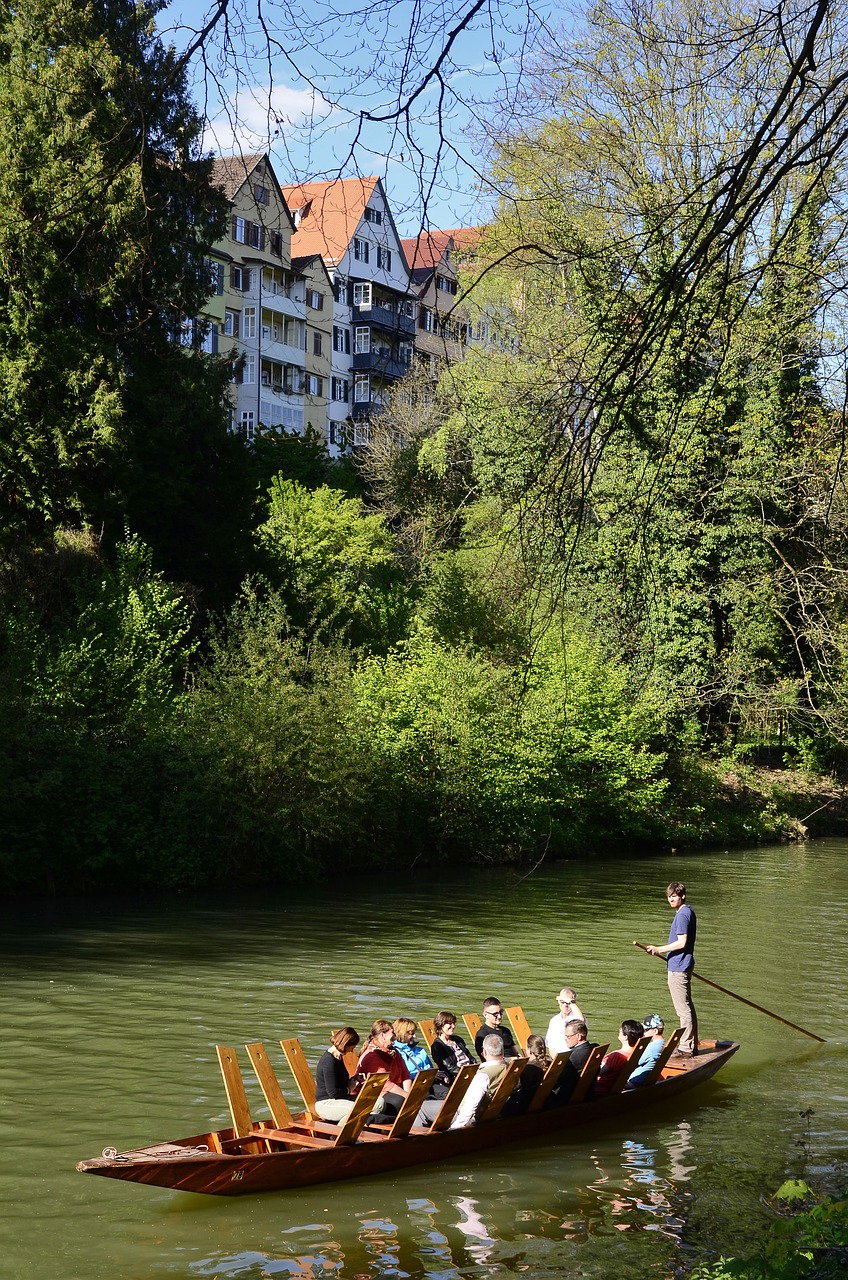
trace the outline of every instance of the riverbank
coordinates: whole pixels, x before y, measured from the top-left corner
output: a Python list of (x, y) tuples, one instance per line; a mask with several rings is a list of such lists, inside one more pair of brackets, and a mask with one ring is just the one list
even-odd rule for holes
[(772, 768), (745, 763), (702, 762), (700, 766), (706, 779), (712, 779), (711, 807), (705, 812), (702, 832), (686, 843), (687, 847), (703, 847), (722, 842), (739, 845), (776, 841), (786, 842), (848, 834), (848, 788), (830, 775), (821, 775), (802, 769)]

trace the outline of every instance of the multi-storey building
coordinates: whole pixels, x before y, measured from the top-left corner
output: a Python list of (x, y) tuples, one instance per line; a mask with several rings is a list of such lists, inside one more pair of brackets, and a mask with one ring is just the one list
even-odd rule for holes
[(416, 356), (429, 365), (434, 375), (443, 363), (462, 359), (466, 344), (479, 338), (480, 325), (472, 326), (469, 306), (461, 301), (458, 277), (459, 267), (473, 254), (480, 237), (480, 228), (470, 227), (450, 230), (422, 232), (418, 237), (401, 241), (417, 292), (417, 315)]
[(303, 431), (307, 423), (326, 436), (326, 386), (329, 375), (327, 351), (329, 344), (330, 285), (322, 263), (292, 264), (291, 245), (294, 224), (268, 155), (249, 154), (216, 159), (212, 180), (223, 190), (232, 208), (227, 238), (216, 246), (216, 254), (225, 266), (222, 279), (224, 311), (219, 350), (231, 349), (241, 358), (233, 393), (233, 423), (249, 441), (259, 429)]
[(413, 358), (415, 331), (415, 305), (412, 299), (409, 271), (380, 178), (368, 177), (299, 184), (282, 188), (296, 228), (291, 246), (298, 259), (320, 254), (333, 286), (333, 304), (327, 434), (332, 453), (348, 445), (368, 444), (368, 418), (382, 405), (387, 388), (408, 371)]

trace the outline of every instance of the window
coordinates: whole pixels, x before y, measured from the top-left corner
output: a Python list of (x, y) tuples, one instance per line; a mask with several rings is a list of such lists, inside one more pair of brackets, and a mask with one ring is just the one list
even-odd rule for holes
[(218, 354), (218, 349), (219, 326), (215, 323), (211, 323), (204, 333), (199, 334), (199, 340), (200, 349), (209, 354)]
[(370, 308), (372, 299), (372, 287), (370, 282), (366, 283), (356, 283), (353, 287), (353, 305), (362, 308)]
[(235, 215), (232, 219), (232, 237), (236, 242), (244, 244), (248, 242), (248, 234), (247, 229), (249, 224), (246, 219)]
[(437, 275), (437, 279), (436, 281), (438, 289), (453, 295), (457, 293), (457, 282), (441, 275)]
[(329, 423), (329, 443), (338, 447), (344, 448), (346, 443), (344, 427), (342, 423), (331, 421)]
[(271, 251), (275, 258), (282, 258), (283, 254), (283, 238), (279, 231), (271, 231)]
[(353, 431), (353, 444), (356, 446), (366, 447), (370, 444), (371, 436), (371, 429), (369, 423), (355, 423)]
[(383, 217), (382, 211), (366, 206), (364, 213), (364, 218), (366, 222), (376, 225), (382, 225)]
[(337, 278), (333, 284), (333, 294), (334, 298), (337, 303), (343, 304), (347, 301), (346, 284), (345, 280), (341, 278)]
[(333, 401), (348, 403), (350, 391), (348, 380), (338, 377), (333, 377), (331, 381), (331, 396)]
[(268, 189), (261, 185), (256, 185), (254, 188), (254, 194), (257, 204), (262, 205), (267, 205), (268, 201)]
[(377, 249), (377, 267), (390, 271), (392, 266), (392, 255), (391, 250), (378, 244)]
[(274, 429), (282, 427), (301, 432), (303, 425), (303, 414), (302, 410), (278, 401), (273, 402), (262, 400), (260, 404), (260, 421), (265, 425)]
[(255, 434), (255, 416), (253, 411), (242, 411), (240, 418), (240, 432), (244, 439), (248, 441), (253, 441)]
[(231, 288), (245, 292), (250, 291), (251, 273), (250, 269), (238, 266), (231, 266), (230, 277)]
[(353, 241), (354, 255), (355, 260), (367, 263), (370, 262), (370, 242), (355, 237)]
[(218, 296), (224, 294), (224, 264), (207, 259), (207, 265), (209, 269), (209, 275), (213, 293)]
[(313, 331), (313, 354), (319, 356), (323, 354), (323, 334), (319, 331)]
[(247, 307), (243, 309), (242, 318), (242, 323), (241, 336), (246, 339), (255, 339), (256, 335), (256, 307)]
[(400, 362), (407, 365), (411, 364), (413, 356), (413, 344), (408, 342), (400, 342), (398, 349), (398, 354)]
[(350, 354), (351, 350), (351, 339), (350, 330), (342, 326), (334, 325), (333, 330), (333, 351), (345, 354)]
[(242, 382), (246, 384), (253, 384), (256, 380), (256, 359), (254, 355), (250, 354), (245, 357), (244, 362), (242, 376)]
[(317, 310), (323, 310), (324, 295), (317, 291), (311, 289), (307, 291), (307, 303), (310, 308)]
[(248, 223), (249, 237), (249, 242), (250, 246), (258, 250), (263, 250), (265, 242), (264, 228), (260, 224)]
[(354, 352), (357, 354), (368, 354), (371, 350), (371, 332), (369, 326), (357, 326), (354, 331)]
[(354, 382), (354, 403), (368, 403), (370, 400), (370, 377), (367, 375), (356, 375)]
[(419, 316), (419, 327), (427, 332), (434, 332), (437, 327), (433, 311), (426, 307), (422, 307)]
[(308, 390), (310, 395), (319, 397), (323, 395), (323, 379), (321, 376), (310, 374), (308, 380)]

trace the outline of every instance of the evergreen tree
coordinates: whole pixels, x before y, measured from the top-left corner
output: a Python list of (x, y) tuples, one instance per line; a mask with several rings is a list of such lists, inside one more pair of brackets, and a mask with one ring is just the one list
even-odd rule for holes
[[(187, 318), (195, 317), (212, 288), (205, 248), (220, 236), (226, 214), (223, 196), (210, 186), (210, 163), (200, 152), (201, 120), (193, 107), (175, 53), (163, 45), (154, 26), (165, 0), (21, 0), (0, 14), (0, 518), (6, 538), (26, 532), (37, 539), (63, 523), (89, 522), (121, 536), (125, 520), (152, 543), (155, 554), (174, 573), (195, 574), (199, 545), (216, 522), (192, 509), (199, 484), (217, 487), (209, 472), (240, 465), (226, 434), (223, 368), (179, 342)], [(240, 498), (219, 494), (218, 514), (241, 509)]]

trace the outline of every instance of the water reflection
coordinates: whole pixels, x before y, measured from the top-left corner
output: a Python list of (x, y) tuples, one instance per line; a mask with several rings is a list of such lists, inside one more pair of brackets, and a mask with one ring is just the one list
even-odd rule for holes
[[(198, 1260), (191, 1269), (194, 1276), (237, 1277), (241, 1280), (280, 1275), (316, 1280), (330, 1276), (353, 1280), (414, 1277), (455, 1280), (493, 1274), (506, 1277), (563, 1273), (563, 1250), (579, 1250), (581, 1277), (607, 1277), (610, 1273), (610, 1244), (622, 1233), (644, 1236), (644, 1247), (631, 1239), (627, 1251), (632, 1263), (635, 1242), (641, 1276), (667, 1276), (685, 1250), (688, 1211), (693, 1198), (687, 1184), (697, 1164), (691, 1123), (682, 1121), (665, 1129), (654, 1143), (628, 1139), (579, 1151), (543, 1149), (536, 1169), (529, 1155), (509, 1172), (492, 1170), (490, 1176), (498, 1194), (472, 1194), (461, 1186), (467, 1175), (454, 1173), (442, 1196), (398, 1196), (390, 1214), (354, 1207), (350, 1219), (335, 1205), (333, 1191), (327, 1193), (333, 1207), (322, 1210), (329, 1220), (288, 1226), (279, 1231), (276, 1247), (263, 1253), (248, 1251)], [(564, 1165), (572, 1175), (575, 1162), (579, 1162), (584, 1181), (570, 1185), (559, 1175)], [(371, 1204), (392, 1198), (383, 1183), (373, 1187)], [(279, 1199), (279, 1207), (294, 1209), (298, 1197)]]

